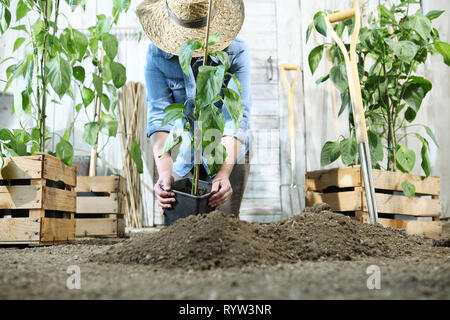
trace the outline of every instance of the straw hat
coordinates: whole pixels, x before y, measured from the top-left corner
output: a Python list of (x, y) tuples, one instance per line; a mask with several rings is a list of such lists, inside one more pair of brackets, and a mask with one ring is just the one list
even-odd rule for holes
[[(182, 44), (188, 40), (197, 40), (203, 43), (205, 38), (205, 32), (207, 20), (209, 0), (144, 0), (137, 8), (137, 13), (144, 31), (152, 42), (159, 48), (164, 51), (175, 55), (179, 55), (179, 49)], [(210, 36), (220, 30), (220, 41), (210, 49), (212, 50), (222, 50), (230, 45), (239, 32), (243, 24), (245, 14), (243, 0), (213, 0), (210, 27)], [(195, 58), (201, 56), (201, 52), (198, 51), (194, 53)]]

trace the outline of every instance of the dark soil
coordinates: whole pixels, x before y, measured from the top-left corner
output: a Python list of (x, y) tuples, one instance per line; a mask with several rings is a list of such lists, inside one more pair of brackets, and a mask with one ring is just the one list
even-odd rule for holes
[[(326, 206), (317, 206), (293, 218), (268, 225), (242, 222), (218, 212), (179, 221), (169, 228), (143, 230), (138, 233), (131, 233), (129, 239), (80, 239), (76, 244), (42, 247), (0, 247), (0, 299), (365, 299), (450, 299), (450, 248), (436, 246), (445, 244), (450, 235), (450, 223), (444, 223), (444, 238), (437, 241), (421, 237), (409, 237), (398, 231), (362, 224), (345, 217), (328, 212)], [(381, 274), (381, 290), (368, 290), (368, 266), (379, 266)], [(81, 272), (81, 289), (74, 290), (67, 287), (67, 282), (71, 274), (68, 269), (77, 265)]]
[(189, 217), (178, 221), (157, 233), (142, 234), (114, 246), (108, 250), (91, 258), (92, 262), (152, 265), (164, 269), (176, 268), (197, 270), (265, 265), (269, 266), (281, 263), (296, 263), (300, 261), (341, 261), (368, 258), (394, 258), (424, 251), (431, 254), (438, 249), (433, 248), (430, 241), (422, 237), (411, 237), (397, 230), (360, 223), (348, 217), (331, 212), (322, 204), (308, 209), (300, 214), (273, 224), (249, 223), (217, 211), (207, 214)]

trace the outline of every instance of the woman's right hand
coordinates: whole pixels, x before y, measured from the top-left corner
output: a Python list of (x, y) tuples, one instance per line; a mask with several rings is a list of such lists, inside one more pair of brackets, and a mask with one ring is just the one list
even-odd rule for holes
[(171, 187), (174, 181), (174, 179), (170, 174), (160, 175), (160, 176), (154, 187), (154, 188), (161, 214), (164, 215), (164, 209), (168, 209), (172, 206), (171, 204), (175, 202), (175, 194), (171, 192)]

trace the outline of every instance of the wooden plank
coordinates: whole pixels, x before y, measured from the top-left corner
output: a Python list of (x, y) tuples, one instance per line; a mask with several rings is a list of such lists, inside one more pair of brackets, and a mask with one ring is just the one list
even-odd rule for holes
[(74, 188), (77, 184), (76, 168), (65, 165), (61, 160), (55, 157), (45, 154), (44, 157), (43, 178), (55, 181), (61, 181), (70, 186)]
[(77, 205), (76, 210), (77, 214), (104, 214), (119, 213), (119, 199), (118, 194), (113, 193), (109, 196), (103, 197), (76, 197)]
[(374, 182), (376, 190), (377, 189), (389, 190), (404, 191), (401, 185), (405, 179), (416, 187), (416, 194), (433, 195), (440, 195), (440, 178), (435, 176), (425, 177), (411, 174), (407, 174), (399, 172), (391, 172), (380, 170), (373, 170)]
[(116, 193), (120, 192), (120, 176), (115, 175), (113, 176), (97, 176), (93, 177), (85, 176), (78, 176), (77, 181), (76, 192), (99, 192)]
[(70, 242), (75, 240), (75, 223), (74, 214), (71, 214), (71, 219), (47, 218), (42, 218), (41, 238), (40, 240), (41, 244), (50, 244), (56, 242)]
[(42, 165), (43, 155), (33, 155), (35, 156), (19, 157), (14, 157), (4, 158), (4, 166), (0, 173), (0, 180), (25, 179), (37, 179), (42, 178)]
[(0, 209), (38, 209), (42, 208), (42, 187), (30, 185), (31, 186), (0, 186)]
[[(384, 194), (376, 193), (377, 208), (379, 213), (408, 215), (422, 217), (429, 217), (440, 216), (441, 212), (441, 205), (439, 200), (422, 198), (409, 198), (405, 196)], [(366, 202), (366, 198), (364, 195), (363, 199), (364, 211), (367, 207)]]
[(329, 187), (334, 186), (342, 188), (351, 187), (357, 187), (361, 186), (361, 173), (359, 165), (354, 167), (340, 168), (326, 170), (322, 170), (307, 172), (305, 182), (307, 191), (322, 191)]
[(52, 210), (68, 212), (76, 212), (76, 195), (75, 191), (70, 191), (64, 190), (48, 187), (43, 187), (44, 192), (43, 197), (43, 208), (47, 210)]
[(15, 218), (11, 219), (3, 218), (0, 221), (0, 244), (7, 244), (13, 242), (39, 242), (40, 224), (40, 219), (28, 218)]
[(324, 193), (326, 194), (315, 193), (311, 191), (306, 192), (306, 206), (312, 206), (316, 203), (320, 203), (321, 202), (326, 203), (331, 206), (331, 210), (339, 212), (353, 211), (357, 211), (362, 210), (361, 195), (361, 191), (357, 190), (353, 191), (342, 192), (332, 193)]
[[(423, 235), (427, 236), (431, 238), (439, 238), (442, 233), (442, 226), (441, 222), (428, 221), (410, 220), (402, 220), (383, 218), (379, 218), (379, 223), (385, 227), (390, 227), (396, 229), (403, 229), (408, 234)], [(355, 218), (360, 221), (366, 223), (370, 223), (368, 212), (356, 212)]]
[(125, 235), (125, 220), (123, 216), (121, 217), (117, 217), (117, 236), (120, 237), (124, 237)]
[(76, 228), (76, 237), (102, 236), (117, 236), (117, 232), (118, 224), (117, 217), (112, 219), (77, 219)]

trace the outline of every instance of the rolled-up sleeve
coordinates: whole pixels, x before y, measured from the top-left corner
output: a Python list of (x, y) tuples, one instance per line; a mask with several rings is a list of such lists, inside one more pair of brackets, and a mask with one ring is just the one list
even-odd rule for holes
[[(240, 128), (236, 131), (233, 121), (226, 108), (223, 108), (226, 122), (225, 121), (224, 136), (232, 136), (244, 143), (246, 142), (249, 134), (250, 125), (249, 121), (251, 112), (252, 101), (251, 88), (251, 76), (250, 57), (248, 47), (243, 41), (240, 52), (236, 56), (232, 62), (229, 71), (232, 74), (239, 80), (242, 88), (242, 92), (240, 95), (243, 106), (243, 116)], [(228, 83), (228, 87), (239, 94), (239, 91), (235, 82), (232, 78)]]
[(154, 53), (157, 51), (150, 44), (147, 54), (145, 72), (145, 77), (147, 92), (147, 104), (148, 108), (147, 117), (147, 136), (149, 137), (154, 133), (160, 131), (165, 131), (170, 132), (173, 126), (172, 124), (162, 126), (162, 121), (165, 116), (164, 109), (170, 104), (174, 103), (172, 94), (165, 79), (164, 75), (158, 67), (162, 63), (164, 58)]

